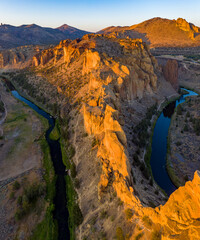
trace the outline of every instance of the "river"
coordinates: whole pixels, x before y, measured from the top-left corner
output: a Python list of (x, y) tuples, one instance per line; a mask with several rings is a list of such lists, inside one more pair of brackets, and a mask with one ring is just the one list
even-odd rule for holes
[(45, 135), (47, 141), (50, 148), (50, 151), (51, 159), (53, 163), (56, 176), (56, 191), (54, 199), (55, 211), (54, 209), (53, 216), (56, 221), (57, 221), (58, 229), (58, 240), (65, 240), (70, 239), (70, 234), (68, 224), (68, 220), (69, 214), (67, 209), (66, 188), (65, 176), (66, 174), (65, 169), (65, 165), (63, 164), (62, 157), (61, 149), (59, 141), (51, 140), (49, 136), (55, 125), (55, 119), (49, 114), (40, 108), (30, 101), (21, 96), (15, 89), (13, 85), (10, 82), (6, 81), (6, 83), (8, 87), (11, 91), (13, 96), (21, 101), (25, 103), (35, 111), (42, 116), (47, 119), (49, 123), (49, 127)]
[(182, 89), (187, 91), (188, 93), (183, 95), (177, 100), (170, 103), (164, 108), (156, 123), (154, 130), (154, 132), (152, 142), (152, 151), (151, 158), (150, 162), (153, 175), (154, 178), (158, 185), (166, 192), (168, 196), (174, 191), (176, 190), (176, 188), (172, 182), (167, 172), (166, 168), (167, 146), (167, 138), (172, 116), (176, 107), (180, 104), (184, 102), (185, 102), (186, 97), (199, 95), (198, 94), (190, 90), (183, 88)]

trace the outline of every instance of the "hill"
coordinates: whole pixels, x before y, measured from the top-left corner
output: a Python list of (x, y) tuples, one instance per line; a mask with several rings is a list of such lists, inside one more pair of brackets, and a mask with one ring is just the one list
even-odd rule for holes
[(0, 49), (5, 49), (12, 48), (20, 46), (29, 45), (37, 45), (56, 44), (60, 41), (68, 38), (71, 39), (81, 38), (84, 35), (88, 33), (88, 32), (69, 26), (65, 24), (57, 28), (48, 28), (39, 26), (34, 24), (28, 25), (23, 25), (18, 27), (4, 24), (6, 25), (0, 25)]
[(100, 33), (115, 35), (121, 38), (122, 37), (138, 38), (139, 37), (143, 39), (143, 41), (150, 43), (151, 48), (156, 47), (193, 47), (200, 46), (200, 28), (191, 23), (188, 23), (185, 19), (179, 18), (176, 20), (172, 20), (160, 18), (154, 18), (149, 20), (148, 20), (136, 25), (133, 25), (129, 27), (109, 27), (104, 29), (99, 32)]

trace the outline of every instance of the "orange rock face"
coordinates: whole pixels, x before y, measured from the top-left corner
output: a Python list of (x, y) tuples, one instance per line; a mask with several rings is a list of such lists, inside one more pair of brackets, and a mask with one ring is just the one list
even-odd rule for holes
[[(78, 74), (88, 80), (84, 90), (85, 94), (82, 112), (84, 119), (84, 123), (87, 133), (94, 136), (98, 141), (98, 149), (97, 154), (102, 164), (102, 171), (98, 187), (98, 197), (101, 199), (108, 185), (111, 184), (124, 205), (136, 212), (140, 222), (146, 215), (153, 222), (152, 227), (144, 232), (144, 239), (148, 239), (155, 226), (159, 231), (159, 235), (164, 239), (200, 239), (200, 210), (200, 181), (199, 172), (196, 173), (193, 181), (186, 183), (185, 187), (180, 188), (171, 195), (167, 203), (163, 206), (152, 208), (143, 207), (141, 202), (137, 197), (134, 191), (129, 157), (127, 149), (127, 142), (126, 135), (120, 123), (123, 122), (121, 111), (122, 101), (128, 102), (137, 98), (142, 98), (146, 94), (150, 95), (157, 91), (157, 77), (156, 72), (159, 71), (157, 63), (155, 59), (150, 53), (147, 45), (139, 39), (119, 39), (109, 36), (91, 34), (85, 36), (80, 40), (62, 42), (56, 47), (37, 55), (38, 62), (33, 59), (39, 66), (62, 62), (68, 70), (79, 71)], [(172, 61), (167, 64), (166, 71), (166, 78), (174, 84), (176, 84), (176, 63)], [(135, 239), (134, 233), (131, 239)]]
[[(100, 198), (110, 182), (111, 182), (118, 196), (124, 203), (124, 205), (136, 211), (140, 219), (143, 219), (146, 215), (153, 223), (151, 231), (156, 226), (162, 239), (199, 239), (200, 235), (200, 208), (200, 176), (197, 171), (193, 181), (186, 183), (186, 186), (180, 188), (171, 195), (167, 203), (163, 206), (158, 207), (154, 209), (152, 208), (143, 207), (140, 201), (136, 196), (132, 187), (132, 182), (129, 158), (126, 143), (126, 136), (119, 122), (120, 108), (120, 102), (124, 99), (129, 100), (138, 97), (142, 97), (145, 91), (150, 92), (156, 90), (156, 76), (155, 78), (156, 64), (145, 45), (139, 41), (134, 44), (130, 43), (126, 40), (120, 40), (125, 49), (121, 49), (122, 56), (120, 61), (116, 61), (114, 57), (110, 58), (104, 55), (99, 54), (93, 52), (85, 55), (84, 65), (85, 73), (92, 75), (88, 94), (89, 98), (83, 109), (85, 129), (90, 134), (92, 134), (99, 139), (98, 156), (101, 160), (102, 164), (102, 174), (98, 185), (99, 197)], [(173, 85), (176, 83), (177, 71), (177, 62), (172, 61), (167, 64), (166, 71), (166, 75)], [(110, 38), (109, 41), (114, 41)], [(132, 239), (135, 239), (133, 234)]]

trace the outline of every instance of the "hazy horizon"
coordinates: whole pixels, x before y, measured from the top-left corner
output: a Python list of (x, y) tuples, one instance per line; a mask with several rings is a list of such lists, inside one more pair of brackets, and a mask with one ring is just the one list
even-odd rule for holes
[(112, 0), (106, 1), (104, 0), (95, 2), (90, 0), (78, 0), (75, 2), (60, 0), (57, 1), (53, 0), (43, 0), (42, 4), (39, 0), (32, 1), (18, 0), (20, 1), (12, 0), (8, 0), (1, 3), (0, 14), (0, 22), (4, 24), (8, 24), (16, 26), (35, 24), (44, 27), (56, 28), (64, 24), (84, 30), (94, 32), (96, 32), (104, 28), (111, 26), (128, 26), (136, 24), (155, 17), (158, 17), (170, 19), (176, 19), (180, 17), (200, 27), (200, 20), (198, 10), (200, 6), (200, 2), (196, 0), (191, 0), (189, 3), (185, 0), (178, 0), (175, 2), (171, 0), (161, 2), (157, 0), (150, 1), (146, 0), (139, 1), (124, 0), (123, 2), (119, 0)]

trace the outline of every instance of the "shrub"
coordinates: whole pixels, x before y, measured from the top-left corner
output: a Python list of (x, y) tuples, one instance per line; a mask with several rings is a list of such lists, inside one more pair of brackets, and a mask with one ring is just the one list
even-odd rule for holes
[(28, 201), (28, 203), (32, 203), (36, 201), (38, 197), (44, 194), (44, 187), (42, 185), (38, 184), (34, 184), (36, 183), (33, 184), (29, 186), (25, 189), (25, 195)]
[(18, 190), (20, 187), (20, 183), (17, 181), (16, 180), (13, 184), (13, 190)]
[(100, 218), (103, 219), (108, 217), (107, 211), (103, 210), (102, 210), (100, 214)]
[(178, 141), (177, 143), (176, 141), (176, 146), (178, 146), (182, 145), (182, 142)]
[(80, 188), (80, 182), (78, 178), (75, 178), (74, 180), (74, 184), (75, 188), (78, 188), (76, 189)]
[(124, 240), (124, 236), (123, 231), (121, 228), (122, 227), (117, 227), (116, 230), (116, 236), (117, 240)]
[(78, 204), (74, 205), (72, 215), (73, 213), (72, 217), (74, 220), (74, 224), (77, 226), (81, 224), (83, 220), (83, 216), (78, 205), (76, 205)]
[(186, 181), (189, 181), (189, 177), (187, 176), (188, 175), (184, 176), (184, 180)]
[(24, 211), (23, 211), (19, 209), (18, 209), (15, 214), (15, 220), (18, 221), (22, 219), (24, 215)]
[(152, 233), (151, 238), (151, 240), (161, 240), (161, 232), (156, 230), (155, 229)]
[(19, 196), (17, 200), (17, 204), (21, 206), (22, 204), (22, 196)]
[(76, 169), (76, 167), (73, 161), (71, 165), (70, 164), (70, 169), (71, 177), (74, 178), (75, 178), (77, 174)]
[(15, 193), (13, 192), (11, 192), (9, 198), (11, 200), (15, 198)]
[(150, 218), (148, 216), (144, 216), (142, 219), (145, 226), (147, 227), (151, 227), (152, 226), (152, 222)]
[(94, 138), (92, 142), (92, 147), (94, 147), (99, 144), (99, 140), (96, 138)]
[(135, 240), (139, 240), (144, 234), (142, 231), (141, 233), (139, 233), (135, 236)]
[(127, 220), (131, 219), (133, 215), (133, 211), (129, 208), (125, 210), (126, 219), (129, 219)]
[(188, 111), (186, 114), (187, 119), (189, 116), (190, 118), (190, 113)]
[(137, 167), (140, 163), (140, 162), (137, 154), (135, 153), (134, 152), (133, 158), (134, 162), (136, 165)]
[(190, 130), (188, 129), (188, 125), (186, 123), (183, 130), (186, 131)]
[(155, 194), (158, 195), (159, 193), (159, 191), (157, 190), (155, 190)]
[(177, 108), (177, 113), (178, 115), (182, 115), (182, 109), (181, 105), (178, 105)]
[(149, 182), (150, 185), (153, 186), (153, 179), (151, 178)]

